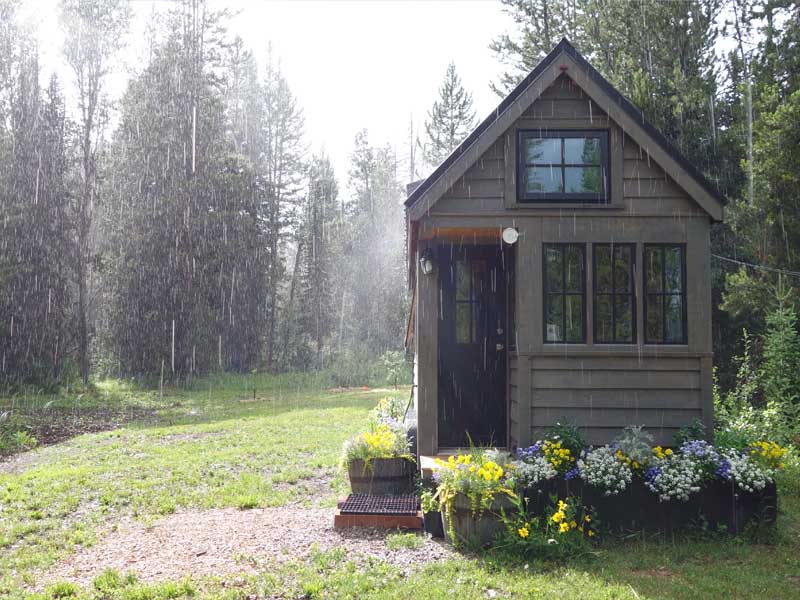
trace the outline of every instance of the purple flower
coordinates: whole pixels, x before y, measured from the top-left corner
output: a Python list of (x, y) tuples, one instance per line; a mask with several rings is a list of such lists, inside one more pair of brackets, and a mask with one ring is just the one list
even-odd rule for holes
[(580, 477), (580, 471), (578, 467), (577, 466), (572, 469), (566, 472), (564, 476), (565, 480), (569, 480)]
[(661, 468), (657, 467), (650, 467), (645, 473), (645, 480), (652, 484), (660, 476), (661, 472)]
[(541, 443), (538, 442), (526, 448), (519, 448), (517, 451), (517, 459), (522, 460), (533, 458), (541, 453)]
[(731, 466), (730, 461), (726, 458), (722, 458), (718, 467), (714, 473), (721, 478), (726, 480), (730, 480), (731, 476), (730, 470)]
[(703, 440), (694, 440), (689, 442), (685, 442), (681, 447), (681, 452), (686, 455), (701, 459), (712, 460), (710, 461), (718, 462), (720, 457), (714, 448), (707, 442)]

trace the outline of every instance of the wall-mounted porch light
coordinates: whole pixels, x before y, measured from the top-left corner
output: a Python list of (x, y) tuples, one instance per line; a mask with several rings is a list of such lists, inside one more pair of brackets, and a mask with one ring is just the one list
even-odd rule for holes
[(428, 275), (432, 273), (434, 269), (434, 265), (433, 254), (430, 248), (425, 248), (420, 255), (419, 261), (421, 270), (424, 275)]

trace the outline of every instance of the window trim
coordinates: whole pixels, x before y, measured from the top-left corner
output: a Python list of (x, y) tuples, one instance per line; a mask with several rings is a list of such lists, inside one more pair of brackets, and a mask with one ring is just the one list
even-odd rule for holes
[[(516, 151), (516, 173), (515, 182), (517, 203), (523, 205), (551, 202), (555, 203), (605, 205), (611, 204), (611, 161), (608, 129), (555, 129), (547, 130), (526, 128), (517, 130)], [(604, 190), (602, 197), (592, 193), (561, 193), (545, 192), (529, 194), (523, 191), (523, 182), (524, 172), (527, 165), (524, 160), (525, 153), (523, 152), (524, 140), (531, 137), (540, 138), (553, 138), (562, 139), (592, 137), (599, 137), (601, 141), (601, 159), (599, 167), (605, 169)], [(564, 170), (568, 166), (578, 167), (595, 165), (565, 164), (564, 159), (564, 144), (561, 144), (561, 162), (559, 166), (562, 172), (562, 182), (565, 178)]]
[[(686, 265), (687, 255), (687, 243), (668, 243), (644, 243), (642, 253), (643, 266), (642, 273), (642, 288), (644, 343), (648, 345), (680, 346), (688, 344), (688, 321), (687, 298), (687, 269)], [(661, 292), (648, 292), (648, 269), (647, 252), (648, 248), (681, 248), (681, 293), (682, 309), (681, 313), (682, 325), (682, 339), (678, 341), (664, 341), (665, 320), (663, 306), (663, 297), (674, 296), (678, 294), (663, 291), (665, 287), (664, 255), (662, 251), (661, 280)], [(662, 300), (661, 341), (654, 341), (648, 338), (648, 319), (647, 308), (649, 296), (659, 296)]]
[[(600, 345), (619, 344), (626, 345), (636, 345), (638, 340), (637, 333), (637, 306), (638, 300), (636, 290), (636, 258), (637, 244), (633, 242), (601, 242), (592, 244), (592, 294), (593, 308), (592, 312), (593, 328), (593, 343)], [(629, 296), (631, 301), (632, 320), (631, 341), (624, 341), (616, 339), (616, 301), (617, 296)], [(630, 292), (618, 292), (616, 288), (615, 275), (616, 271), (614, 267), (615, 262), (614, 247), (629, 247), (631, 258), (629, 272)], [(597, 292), (597, 254), (596, 249), (599, 247), (607, 247), (611, 249), (611, 263), (612, 285), (612, 292)], [(600, 340), (598, 335), (597, 302), (598, 295), (610, 296), (612, 300), (612, 324), (613, 340)]]
[[(559, 345), (572, 344), (586, 344), (587, 330), (587, 319), (588, 315), (586, 293), (587, 264), (586, 257), (586, 242), (542, 242), (542, 330), (543, 343), (548, 345), (555, 344)], [(581, 340), (577, 341), (564, 339), (560, 341), (547, 339), (547, 319), (548, 299), (549, 295), (564, 297), (565, 301), (562, 317), (562, 324), (566, 338), (566, 296), (580, 296), (582, 300)], [(566, 292), (566, 271), (564, 264), (565, 247), (574, 246), (580, 248), (582, 267), (581, 292)], [(552, 292), (548, 291), (547, 262), (547, 251), (548, 247), (560, 248), (562, 259), (562, 271), (561, 275), (563, 292)]]

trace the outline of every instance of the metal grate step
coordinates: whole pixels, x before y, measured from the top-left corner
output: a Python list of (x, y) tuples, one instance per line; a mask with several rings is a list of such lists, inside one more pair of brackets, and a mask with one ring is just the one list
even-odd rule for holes
[(412, 494), (392, 496), (384, 496), (364, 494), (351, 494), (340, 506), (340, 514), (383, 515), (393, 515), (416, 516), (420, 508), (420, 498)]

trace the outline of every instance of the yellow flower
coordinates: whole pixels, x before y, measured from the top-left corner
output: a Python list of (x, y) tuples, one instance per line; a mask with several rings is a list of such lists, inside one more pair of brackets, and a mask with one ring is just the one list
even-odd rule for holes
[(566, 522), (562, 522), (559, 527), (560, 534), (561, 533), (565, 533), (569, 531), (569, 526)]
[(590, 523), (591, 521), (591, 517), (587, 515), (585, 517), (585, 521), (586, 523)]
[(595, 536), (594, 535), (594, 531), (590, 530), (588, 532), (588, 536), (591, 537)]
[(671, 449), (667, 448), (664, 452), (665, 455), (668, 456), (672, 455), (673, 453), (673, 451)]
[(519, 537), (524, 539), (528, 537), (529, 535), (529, 531), (526, 525), (523, 527), (518, 529), (518, 531)]
[(565, 518), (565, 513), (561, 510), (558, 511), (552, 515), (551, 519), (554, 523), (558, 523), (564, 520)]
[(570, 527), (573, 529), (577, 528), (577, 523), (574, 519), (572, 522), (571, 520)]

